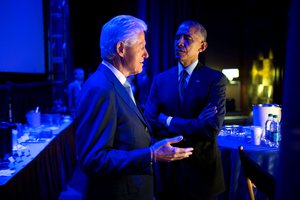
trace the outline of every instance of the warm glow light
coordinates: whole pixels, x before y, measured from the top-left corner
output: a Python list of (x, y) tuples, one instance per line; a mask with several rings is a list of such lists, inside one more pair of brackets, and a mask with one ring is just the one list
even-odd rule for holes
[(232, 69), (224, 69), (223, 68), (222, 73), (226, 75), (226, 76), (231, 82), (234, 78), (238, 78), (239, 76), (239, 69), (235, 68), (230, 68)]
[(264, 85), (260, 84), (259, 83), (257, 92), (258, 96), (262, 96), (263, 94)]

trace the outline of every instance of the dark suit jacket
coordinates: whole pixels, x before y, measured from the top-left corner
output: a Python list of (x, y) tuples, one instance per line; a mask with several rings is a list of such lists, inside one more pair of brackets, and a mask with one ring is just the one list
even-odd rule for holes
[[(223, 122), (225, 114), (225, 94), (227, 79), (221, 72), (214, 70), (199, 63), (194, 70), (190, 78), (182, 105), (180, 103), (178, 89), (178, 67), (174, 67), (156, 76), (152, 83), (151, 89), (145, 109), (145, 115), (151, 125), (154, 136), (160, 139), (177, 135), (183, 135), (185, 139), (180, 146), (190, 147), (194, 147), (193, 155), (187, 159), (166, 164), (160, 162), (160, 178), (162, 182), (158, 183), (164, 191), (169, 191), (168, 196), (172, 196), (172, 199), (204, 199), (208, 197), (224, 191), (225, 187), (220, 153), (216, 139)], [(208, 120), (199, 120), (198, 117), (202, 110), (209, 102), (218, 107), (218, 114), (214, 117)], [(166, 128), (157, 120), (159, 113), (163, 113), (169, 116), (173, 116), (170, 126)]]
[(85, 83), (77, 100), (76, 135), (76, 149), (80, 166), (83, 171), (88, 176), (87, 199), (107, 199), (112, 200), (123, 199), (152, 200), (153, 192), (153, 174), (149, 148), (151, 139), (148, 130), (146, 121), (138, 109), (133, 102), (123, 86), (111, 71), (105, 65), (100, 65), (98, 69)]

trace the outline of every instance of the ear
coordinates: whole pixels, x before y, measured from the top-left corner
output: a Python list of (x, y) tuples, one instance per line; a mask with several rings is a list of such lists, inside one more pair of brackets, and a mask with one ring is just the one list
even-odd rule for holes
[(208, 43), (206, 41), (202, 41), (199, 49), (199, 52), (202, 52), (206, 50), (208, 46)]
[(124, 42), (120, 41), (119, 41), (116, 46), (116, 50), (120, 57), (124, 57), (125, 50), (125, 46)]

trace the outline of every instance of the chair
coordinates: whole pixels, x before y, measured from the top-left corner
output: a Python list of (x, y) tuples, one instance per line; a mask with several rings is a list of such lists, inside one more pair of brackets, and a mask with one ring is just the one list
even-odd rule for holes
[(265, 170), (246, 154), (243, 149), (243, 146), (239, 146), (238, 148), (240, 160), (241, 160), (241, 164), (244, 176), (246, 180), (248, 190), (249, 194), (250, 200), (255, 200), (255, 196), (254, 193), (253, 188), (256, 188), (265, 195), (268, 199), (273, 200), (275, 197), (275, 178), (270, 173)]

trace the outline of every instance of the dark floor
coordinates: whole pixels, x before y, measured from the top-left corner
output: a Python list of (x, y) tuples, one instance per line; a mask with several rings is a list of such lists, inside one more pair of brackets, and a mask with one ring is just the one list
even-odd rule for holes
[(67, 186), (66, 190), (62, 191), (60, 195), (59, 200), (82, 200), (82, 193), (84, 189), (86, 181), (86, 177), (85, 176), (79, 169), (78, 165), (77, 165), (74, 171), (72, 179), (69, 182)]

